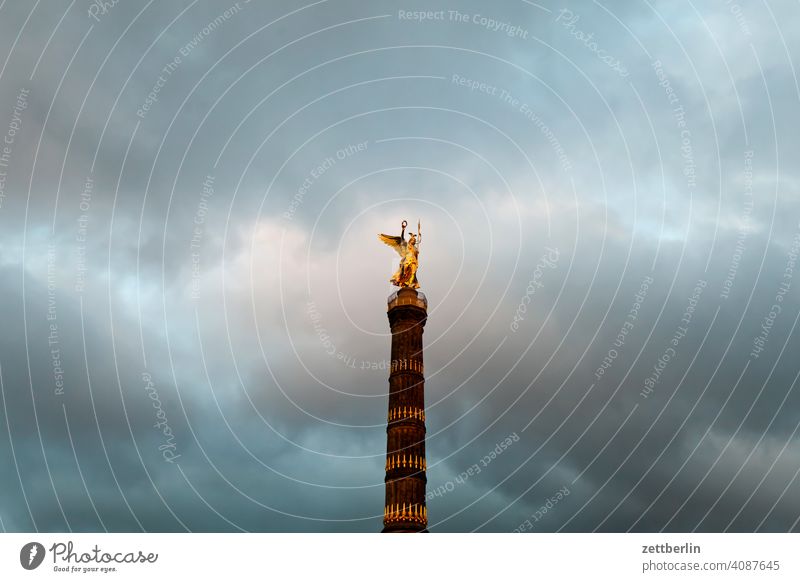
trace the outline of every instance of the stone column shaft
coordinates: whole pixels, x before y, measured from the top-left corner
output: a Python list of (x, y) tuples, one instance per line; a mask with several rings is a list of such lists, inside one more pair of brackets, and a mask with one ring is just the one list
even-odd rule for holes
[(409, 288), (403, 288), (390, 297), (388, 303), (388, 316), (392, 335), (387, 436), (386, 485), (383, 532), (427, 532), (426, 481), (424, 377), (423, 343), (422, 337), (427, 315), (427, 301), (423, 294)]

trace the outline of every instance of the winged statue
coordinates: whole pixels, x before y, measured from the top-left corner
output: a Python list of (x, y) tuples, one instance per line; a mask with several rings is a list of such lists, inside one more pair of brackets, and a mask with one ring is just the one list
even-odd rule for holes
[(395, 250), (400, 255), (400, 263), (397, 270), (389, 281), (394, 285), (400, 287), (407, 287), (415, 289), (420, 287), (417, 276), (419, 248), (421, 241), (421, 225), (419, 220), (417, 234), (409, 231), (409, 238), (406, 242), (405, 235), (405, 230), (407, 226), (407, 221), (403, 220), (401, 226), (401, 236), (394, 236), (383, 234), (377, 235), (381, 241)]

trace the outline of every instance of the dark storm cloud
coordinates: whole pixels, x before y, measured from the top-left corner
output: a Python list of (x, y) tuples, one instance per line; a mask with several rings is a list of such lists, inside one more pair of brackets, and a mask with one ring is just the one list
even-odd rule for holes
[[(6, 530), (150, 530), (377, 531), (383, 494), (388, 331), (384, 314), (392, 254), (374, 236), (421, 217), (424, 236), (420, 277), (431, 304), (426, 330), (428, 487), (433, 531), (511, 531), (529, 520), (534, 531), (789, 530), (798, 518), (796, 344), (797, 272), (756, 358), (750, 354), (786, 278), (798, 232), (796, 155), (799, 140), (790, 122), (800, 96), (792, 67), (799, 40), (790, 23), (795, 9), (703, 7), (665, 2), (621, 8), (580, 2), (538, 7), (524, 2), (435, 4), (324, 2), (305, 8), (292, 3), (120, 2), (96, 21), (76, 2), (41, 53), (67, 5), (33, 12), (12, 52), (10, 46), (31, 11), (26, 3), (7, 3), (0, 11), (3, 61), (9, 55), (0, 92), (0, 140), (7, 131), (20, 88), (30, 90), (13, 145), (0, 213), (2, 415), (0, 517)], [(420, 22), (399, 17), (398, 10), (444, 10), (443, 19)], [(50, 325), (56, 323), (63, 394), (57, 393)], [(675, 351), (646, 398), (641, 393), (670, 345)], [(646, 278), (652, 278), (635, 320), (626, 319)], [(688, 325), (682, 322), (698, 281), (705, 282)], [(531, 517), (563, 487), (569, 491), (550, 512)], [(614, 343), (626, 321), (634, 321), (621, 346)], [(604, 55), (622, 62), (626, 76), (602, 60)], [(490, 453), (512, 434), (516, 438), (500, 455)], [(450, 9), (469, 15), (466, 23), (450, 19)]]

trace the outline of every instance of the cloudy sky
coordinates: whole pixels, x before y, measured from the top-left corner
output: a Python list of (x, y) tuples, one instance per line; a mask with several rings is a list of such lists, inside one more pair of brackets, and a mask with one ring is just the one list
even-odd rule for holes
[(240, 2), (125, 0), (117, 2), (4, 0), (0, 5), (0, 526), (4, 531), (380, 531), (382, 514), (389, 344), (385, 304), (396, 259), (375, 234), (398, 234), (400, 221), (423, 222), (419, 277), (430, 304), (425, 338), (429, 514), (431, 531), (787, 531), (800, 529), (800, 360), (800, 262), (800, 197), (797, 58), (800, 54), (799, 5), (787, 2), (528, 2), (359, 2), (347, 0)]

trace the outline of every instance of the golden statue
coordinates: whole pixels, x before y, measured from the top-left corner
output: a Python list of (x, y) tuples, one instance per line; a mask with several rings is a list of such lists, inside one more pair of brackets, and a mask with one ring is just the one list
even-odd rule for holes
[(416, 289), (420, 287), (419, 282), (416, 275), (418, 267), (419, 246), (421, 242), (421, 234), (420, 223), (418, 220), (418, 230), (416, 236), (413, 232), (409, 232), (409, 239), (406, 243), (405, 236), (405, 230), (408, 222), (404, 220), (401, 225), (402, 229), (400, 236), (393, 236), (382, 234), (377, 235), (380, 240), (397, 251), (401, 258), (399, 266), (396, 272), (389, 280), (394, 286)]

